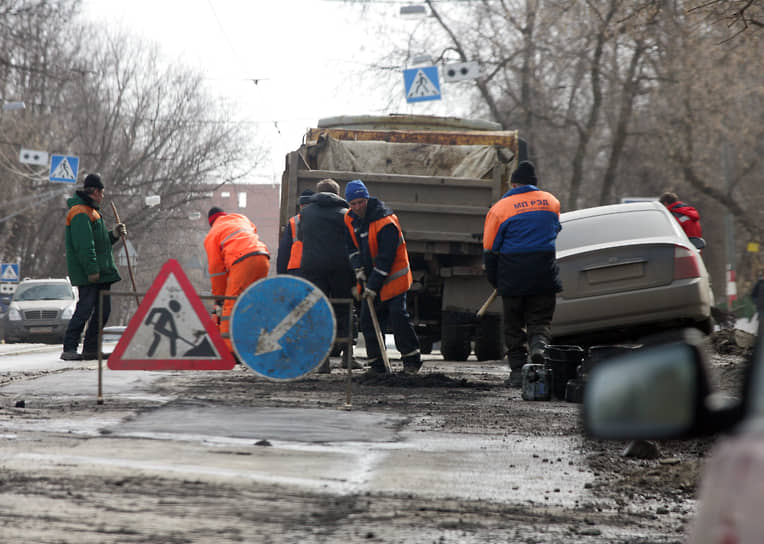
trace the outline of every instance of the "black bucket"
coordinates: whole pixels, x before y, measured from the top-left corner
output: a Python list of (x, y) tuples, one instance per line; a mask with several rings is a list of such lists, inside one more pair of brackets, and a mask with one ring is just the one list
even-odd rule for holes
[(583, 373), (588, 374), (592, 368), (602, 361), (612, 357), (625, 354), (630, 352), (638, 346), (626, 345), (595, 345), (589, 347), (587, 356), (583, 364)]
[(545, 356), (545, 365), (552, 370), (552, 393), (555, 398), (559, 400), (565, 400), (566, 387), (569, 380), (574, 379), (578, 376), (578, 367), (582, 364), (584, 357), (584, 350), (580, 346), (570, 345), (551, 345), (546, 347)]

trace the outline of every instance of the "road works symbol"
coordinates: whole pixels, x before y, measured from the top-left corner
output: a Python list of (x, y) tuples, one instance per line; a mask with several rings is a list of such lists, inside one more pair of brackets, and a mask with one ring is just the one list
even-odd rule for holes
[(238, 357), (258, 374), (274, 380), (289, 380), (302, 377), (320, 365), (330, 352), (335, 334), (335, 321), (332, 306), (318, 287), (303, 279), (285, 275), (260, 280), (251, 285), (238, 297), (231, 315), (231, 340)]
[(108, 367), (113, 370), (230, 370), (236, 365), (232, 355), (226, 347), (213, 321), (177, 261), (170, 259), (165, 263), (147, 294), (144, 298), (108, 361)]

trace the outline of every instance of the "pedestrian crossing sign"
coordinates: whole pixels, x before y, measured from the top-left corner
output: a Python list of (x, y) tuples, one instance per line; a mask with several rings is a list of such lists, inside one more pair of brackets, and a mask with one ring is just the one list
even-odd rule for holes
[(76, 183), (79, 163), (79, 158), (74, 156), (52, 155), (51, 159), (49, 179), (52, 182)]
[(406, 99), (409, 103), (441, 99), (441, 93), (437, 66), (427, 66), (408, 69), (403, 71), (404, 83)]
[(2, 263), (0, 266), (0, 281), (7, 282), (19, 282), (19, 265), (16, 263)]
[(107, 363), (110, 370), (230, 370), (236, 365), (233, 355), (224, 343), (217, 328), (178, 262), (170, 258), (163, 266), (150, 289), (140, 304)]

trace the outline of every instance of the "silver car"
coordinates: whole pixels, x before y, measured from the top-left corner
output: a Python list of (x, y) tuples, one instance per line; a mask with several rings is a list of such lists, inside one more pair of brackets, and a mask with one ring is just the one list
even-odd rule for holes
[(662, 330), (689, 326), (697, 328), (707, 334), (712, 330), (711, 309), (713, 299), (708, 272), (699, 251), (667, 209), (657, 201), (649, 201), (602, 206), (561, 213), (560, 220), (563, 227), (557, 238), (557, 256), (563, 290), (558, 296), (551, 332), (556, 342), (573, 343), (613, 342), (633, 339)]
[(61, 342), (76, 305), (78, 295), (67, 278), (62, 279), (28, 279), (21, 281), (14, 293), (4, 320), (4, 336), (6, 343), (19, 342)]

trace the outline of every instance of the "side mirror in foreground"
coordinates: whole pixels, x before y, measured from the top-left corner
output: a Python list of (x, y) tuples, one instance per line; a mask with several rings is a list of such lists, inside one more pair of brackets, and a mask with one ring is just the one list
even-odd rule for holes
[(713, 406), (707, 367), (700, 344), (701, 336), (693, 331), (684, 331), (681, 339), (668, 343), (640, 348), (631, 353), (604, 361), (592, 369), (584, 393), (583, 409), (584, 427), (588, 434), (597, 438), (623, 440), (652, 440), (682, 438), (716, 432), (730, 426), (739, 420), (739, 405), (719, 407)]

